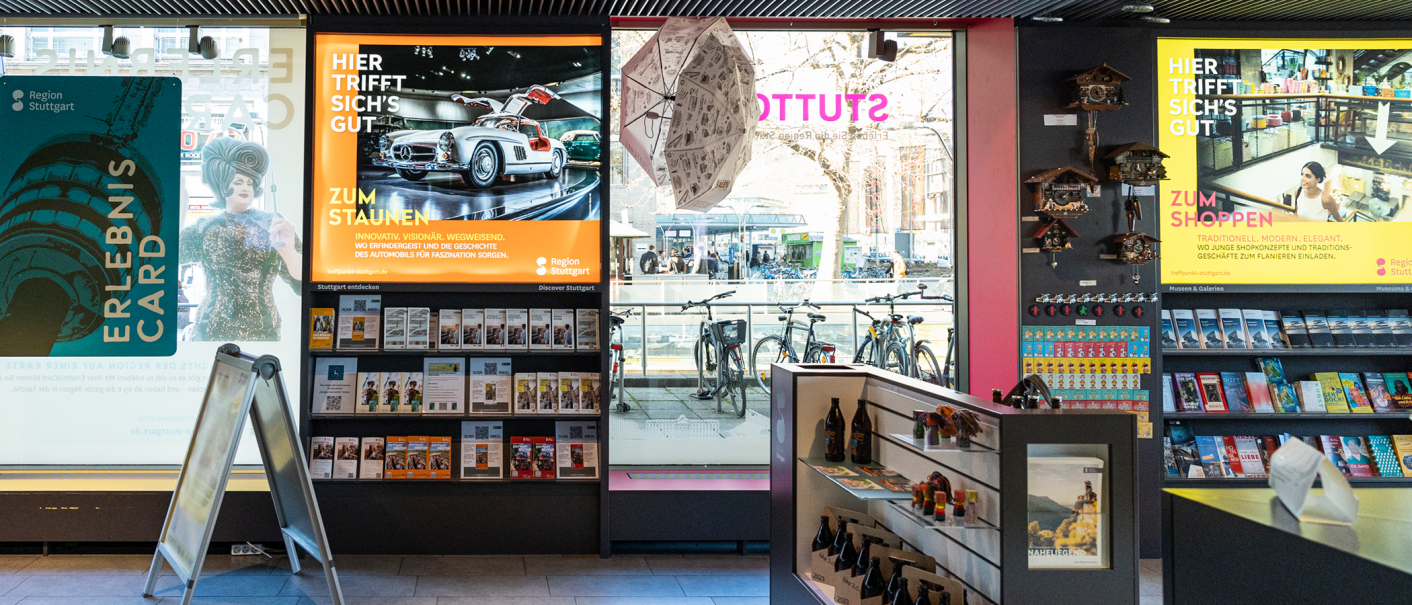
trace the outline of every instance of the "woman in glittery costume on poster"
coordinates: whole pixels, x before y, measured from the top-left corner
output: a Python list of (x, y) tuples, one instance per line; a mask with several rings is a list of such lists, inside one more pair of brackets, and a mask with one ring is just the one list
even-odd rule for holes
[(223, 211), (201, 219), (180, 232), (180, 265), (200, 265), (205, 279), (204, 297), (195, 315), (190, 341), (274, 341), (280, 339), (281, 319), (275, 304), (273, 287), (276, 278), (283, 279), (295, 293), (301, 292), (302, 248), (295, 226), (278, 215), (254, 207), (263, 192), (263, 180), (269, 167), (269, 155), (265, 148), (255, 143), (220, 137), (209, 142), (202, 151), (202, 180), (213, 192), (212, 206)]

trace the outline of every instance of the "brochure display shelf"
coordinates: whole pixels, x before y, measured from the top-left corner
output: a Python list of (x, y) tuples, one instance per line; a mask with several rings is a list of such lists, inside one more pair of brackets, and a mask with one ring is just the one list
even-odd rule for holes
[[(965, 593), (954, 595), (955, 603), (1137, 602), (1137, 416), (1127, 412), (1092, 410), (1017, 410), (867, 366), (787, 364), (772, 367), (771, 538), (771, 602), (793, 605), (852, 601), (827, 578), (816, 575), (813, 543), (827, 508), (868, 514), (875, 530), (896, 536), (900, 549), (934, 558), (936, 568), (923, 570), (955, 583)], [(853, 418), (860, 399), (871, 424), (871, 460), (865, 464), (825, 461), (824, 425), (833, 398), (839, 399), (845, 422)], [(974, 519), (938, 521), (914, 508), (909, 484), (928, 480), (934, 471), (942, 474), (954, 489), (975, 491)], [(929, 449), (913, 438), (914, 410), (935, 412), (940, 405), (974, 414), (982, 429), (968, 448), (957, 447), (951, 439)], [(1084, 522), (1093, 528), (1092, 551), (1076, 550), (1068, 561), (1040, 541), (1031, 549), (1031, 524), (1062, 518), (1076, 526)], [(1053, 500), (1064, 503), (1055, 518), (1032, 506), (1053, 483), (1063, 486)], [(1088, 467), (1073, 485), (1046, 463), (1084, 460)], [(882, 486), (900, 478), (894, 486), (905, 491), (891, 491)], [(1084, 479), (1090, 480), (1093, 491), (1085, 492)], [(865, 489), (869, 480), (879, 489)]]
[[(1364, 381), (1367, 373), (1394, 374), (1412, 371), (1412, 347), (1346, 347), (1235, 349), (1161, 349), (1160, 372), (1169, 375), (1180, 373), (1263, 373), (1259, 358), (1278, 358), (1286, 381), (1293, 385), (1300, 381), (1314, 381), (1316, 373), (1355, 373)], [(1165, 448), (1174, 426), (1183, 426), (1194, 436), (1276, 438), (1286, 434), (1300, 437), (1412, 435), (1412, 410), (1394, 408), (1366, 413), (1307, 412), (1301, 399), (1299, 412), (1287, 413), (1162, 411), (1155, 438), (1163, 439)], [(1409, 303), (1405, 294), (1358, 291), (1337, 292), (1337, 287), (1310, 286), (1302, 290), (1296, 286), (1284, 286), (1289, 289), (1231, 286), (1223, 292), (1164, 292), (1160, 301), (1165, 314), (1180, 310), (1225, 309), (1289, 310), (1323, 312), (1332, 310), (1379, 311), (1406, 309)], [(1269, 486), (1267, 477), (1199, 477), (1172, 476), (1165, 465), (1161, 470), (1163, 487), (1261, 488)], [(1412, 477), (1348, 477), (1354, 487), (1412, 487)], [(1182, 410), (1180, 393), (1174, 393), (1175, 409)], [(1154, 400), (1154, 417), (1160, 408)], [(1379, 475), (1374, 463), (1373, 474)]]

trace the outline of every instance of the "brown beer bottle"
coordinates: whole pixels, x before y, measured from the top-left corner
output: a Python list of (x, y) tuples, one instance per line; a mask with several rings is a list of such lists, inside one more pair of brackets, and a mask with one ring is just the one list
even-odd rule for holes
[(871, 420), (867, 412), (867, 404), (865, 400), (859, 398), (857, 410), (852, 420), (850, 446), (851, 459), (854, 464), (869, 464), (873, 461), (871, 457), (872, 449), (872, 427)]
[(825, 435), (825, 460), (831, 462), (843, 462), (845, 458), (843, 441), (845, 433), (844, 420), (839, 405), (839, 398), (832, 398), (831, 407), (826, 415), (824, 431)]

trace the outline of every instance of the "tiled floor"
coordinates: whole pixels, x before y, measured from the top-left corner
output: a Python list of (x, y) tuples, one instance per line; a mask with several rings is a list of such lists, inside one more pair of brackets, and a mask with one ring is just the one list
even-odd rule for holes
[[(339, 559), (339, 577), (346, 605), (765, 605), (768, 601), (768, 561), (766, 556), (704, 555), (619, 556), (606, 560), (590, 556), (523, 556), (450, 557), (344, 556)], [(148, 600), (140, 597), (150, 556), (137, 555), (56, 556), (0, 555), (0, 605), (176, 605), (182, 592), (170, 570), (159, 580), (157, 596)], [(307, 565), (302, 575), (292, 575), (285, 559), (266, 560), (253, 557), (208, 556), (195, 601), (198, 605), (330, 605), (326, 584), (318, 564)], [(1141, 560), (1140, 605), (1162, 605), (1161, 560)]]
[[(524, 556), (447, 557), (347, 556), (338, 558), (339, 578), (346, 605), (765, 605), (768, 601), (768, 561), (766, 556), (706, 555), (619, 556), (606, 560), (593, 556)], [(141, 598), (150, 555), (54, 556), (0, 555), (0, 605), (179, 605), (182, 592), (174, 575), (162, 576), (155, 598)], [(208, 556), (194, 602), (200, 605), (331, 605), (320, 566), (311, 562), (300, 575), (292, 575), (286, 560), (250, 557)]]
[[(631, 411), (624, 413), (613, 411), (610, 415), (610, 422), (622, 419), (640, 422), (644, 420), (674, 420), (683, 416), (689, 420), (720, 420), (720, 432), (728, 432), (744, 421), (730, 412), (722, 413), (716, 411), (714, 400), (701, 401), (689, 396), (696, 390), (690, 387), (627, 387), (626, 391)], [(768, 415), (769, 397), (763, 390), (753, 387), (746, 389), (747, 408)], [(724, 407), (729, 411), (729, 403)]]

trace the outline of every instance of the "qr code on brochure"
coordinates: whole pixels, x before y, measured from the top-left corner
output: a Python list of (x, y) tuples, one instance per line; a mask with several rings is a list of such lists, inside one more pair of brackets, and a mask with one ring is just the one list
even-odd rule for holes
[(483, 367), (483, 373), (486, 375), (496, 375), (498, 372), (498, 364), (494, 362), (486, 362)]
[(367, 301), (364, 299), (355, 299), (353, 302), (353, 312), (367, 312)]
[(572, 439), (583, 439), (583, 426), (569, 426), (569, 437)]
[(485, 440), (490, 438), (490, 426), (476, 426), (474, 430), (474, 438), (478, 440)]
[(326, 411), (331, 410), (336, 410), (341, 408), (342, 395), (330, 395), (326, 397), (326, 402), (324, 408)]

